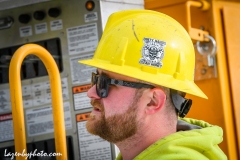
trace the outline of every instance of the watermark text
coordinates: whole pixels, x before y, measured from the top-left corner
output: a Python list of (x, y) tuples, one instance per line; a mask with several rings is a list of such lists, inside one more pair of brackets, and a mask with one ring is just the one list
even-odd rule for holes
[(30, 159), (32, 157), (51, 157), (62, 156), (62, 154), (60, 153), (47, 153), (43, 151), (37, 151), (37, 150), (36, 148), (33, 152), (31, 151), (30, 153), (26, 153), (25, 148), (22, 152), (22, 153), (17, 152), (13, 153), (7, 151), (7, 149), (5, 149), (4, 156), (5, 157), (11, 157), (11, 159), (14, 159), (14, 157), (27, 157), (24, 159)]

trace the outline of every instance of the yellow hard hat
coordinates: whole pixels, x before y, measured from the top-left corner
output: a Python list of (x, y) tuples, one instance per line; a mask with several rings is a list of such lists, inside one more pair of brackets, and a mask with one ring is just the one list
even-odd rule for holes
[(174, 19), (162, 13), (148, 10), (126, 10), (118, 12), (112, 14), (109, 18), (102, 36), (94, 55), (92, 59), (78, 61), (81, 63), (131, 77), (148, 82), (184, 92), (204, 98), (208, 98), (194, 82), (195, 54), (193, 44), (190, 37), (184, 28)]

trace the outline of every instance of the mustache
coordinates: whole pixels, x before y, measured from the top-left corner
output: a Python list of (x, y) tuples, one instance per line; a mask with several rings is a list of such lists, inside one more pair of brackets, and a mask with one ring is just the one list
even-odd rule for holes
[(102, 104), (99, 100), (91, 100), (90, 102), (92, 106), (97, 108), (102, 111), (104, 111), (104, 108)]

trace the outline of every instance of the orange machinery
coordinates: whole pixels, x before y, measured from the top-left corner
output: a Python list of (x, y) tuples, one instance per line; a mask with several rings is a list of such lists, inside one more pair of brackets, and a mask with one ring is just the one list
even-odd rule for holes
[[(220, 126), (223, 128), (224, 134), (223, 141), (220, 146), (230, 160), (240, 160), (240, 75), (240, 53), (238, 53), (240, 49), (239, 41), (240, 33), (240, 23), (239, 19), (240, 15), (240, 0), (227, 0), (223, 1), (215, 0), (201, 0), (197, 1), (177, 0), (164, 1), (154, 0), (145, 0), (145, 9), (155, 10), (169, 15), (179, 21), (189, 33), (196, 48), (196, 65), (195, 80), (197, 84), (205, 93), (208, 97), (208, 100), (203, 99), (193, 96), (188, 95), (193, 101), (193, 106), (187, 117), (190, 117), (204, 120), (212, 124)], [(215, 44), (217, 48), (213, 48)], [(212, 39), (215, 40), (213, 44)], [(211, 52), (215, 49), (214, 53)]]

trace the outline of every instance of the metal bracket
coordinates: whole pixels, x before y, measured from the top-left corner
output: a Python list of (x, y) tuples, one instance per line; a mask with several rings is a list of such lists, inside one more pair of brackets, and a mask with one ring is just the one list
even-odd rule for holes
[(210, 41), (205, 41), (203, 42), (197, 41), (195, 47), (197, 52), (196, 53), (196, 65), (195, 76), (195, 80), (200, 80), (213, 78), (217, 77), (216, 64), (215, 60), (216, 58), (216, 54), (217, 48), (215, 39), (209, 35), (207, 35), (203, 36), (209, 40)]

